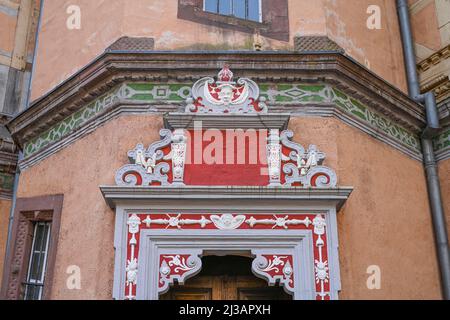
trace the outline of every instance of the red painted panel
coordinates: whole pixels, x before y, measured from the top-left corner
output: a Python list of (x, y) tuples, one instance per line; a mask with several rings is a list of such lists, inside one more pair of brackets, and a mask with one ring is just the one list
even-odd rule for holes
[[(267, 173), (266, 146), (267, 131), (237, 132), (236, 134), (241, 136), (235, 139), (230, 130), (217, 130), (205, 134), (205, 131), (197, 131), (195, 134), (193, 130), (188, 134), (188, 150), (186, 160), (184, 181), (186, 185), (238, 186), (268, 186), (269, 180)], [(213, 148), (216, 143), (217, 148)], [(221, 146), (220, 151), (218, 146)]]

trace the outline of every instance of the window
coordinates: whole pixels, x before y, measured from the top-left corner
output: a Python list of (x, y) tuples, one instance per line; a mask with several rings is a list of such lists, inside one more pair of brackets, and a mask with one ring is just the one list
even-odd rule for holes
[(261, 22), (261, 0), (204, 0), (204, 11), (218, 14), (232, 16), (243, 19)]
[[(210, 28), (220, 28), (227, 30), (242, 32), (250, 34), (257, 34), (268, 38), (286, 42), (290, 41), (289, 24), (288, 0), (178, 0), (178, 7), (177, 18), (202, 24)], [(214, 29), (210, 31), (216, 32)]]
[(36, 222), (34, 225), (33, 237), (26, 280), (24, 284), (24, 300), (41, 300), (42, 298), (47, 260), (51, 226), (51, 222)]
[(15, 206), (11, 237), (5, 263), (2, 285), (0, 292), (0, 299), (15, 300), (48, 300), (51, 296), (54, 270), (58, 241), (63, 201), (64, 196), (60, 194), (28, 198), (18, 198)]

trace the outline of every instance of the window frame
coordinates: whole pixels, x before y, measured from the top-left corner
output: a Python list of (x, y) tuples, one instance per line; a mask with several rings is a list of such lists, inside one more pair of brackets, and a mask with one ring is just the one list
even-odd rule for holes
[(290, 42), (289, 5), (288, 0), (260, 0), (261, 22), (239, 18), (229, 15), (225, 15), (204, 11), (204, 0), (178, 0), (178, 7), (177, 18), (183, 20), (205, 25), (214, 28), (220, 28), (225, 30), (236, 31), (254, 35), (257, 34), (267, 38), (285, 42)]
[[(41, 300), (43, 295), (48, 257), (49, 250), (50, 244), (51, 227), (52, 223), (49, 221), (36, 221), (33, 228), (34, 228), (32, 244), (30, 249), (29, 256), (28, 271), (25, 279), (26, 281), (22, 284), (24, 287), (24, 292), (23, 296), (24, 300)], [(32, 268), (34, 261), (34, 255), (36, 252), (35, 247), (38, 229), (39, 225), (48, 226), (48, 230), (45, 234), (45, 247), (43, 252), (44, 256), (43, 261), (38, 263), (42, 263), (42, 269), (39, 276), (39, 279), (31, 279)], [(27, 294), (30, 286), (39, 287), (39, 297), (36, 299), (27, 299)], [(42, 250), (38, 253), (42, 254)]]
[(24, 298), (25, 288), (30, 262), (30, 257), (33, 241), (32, 233), (34, 230), (34, 224), (38, 222), (50, 222), (51, 224), (47, 253), (46, 266), (44, 274), (44, 283), (41, 295), (41, 300), (46, 300), (50, 299), (52, 289), (54, 269), (56, 257), (62, 210), (64, 197), (61, 193), (57, 195), (44, 196), (29, 198), (18, 198), (16, 201), (11, 232), (11, 237), (5, 261), (0, 298), (7, 300), (20, 300)]
[[(234, 14), (234, 9), (233, 11), (234, 4), (234, 0), (226, 0), (231, 2), (231, 14), (228, 14), (220, 13), (219, 8), (217, 8), (217, 12), (213, 12), (209, 11), (206, 10), (206, 1), (208, 0), (203, 0), (203, 6), (202, 8), (204, 12), (209, 13), (216, 14), (224, 16), (232, 17), (238, 19), (239, 19), (256, 22), (258, 23), (262, 23), (263, 16), (262, 13), (263, 12), (262, 5), (262, 0), (257, 0), (258, 4), (258, 20), (254, 20), (247, 17), (250, 15), (246, 11), (246, 17), (244, 18), (239, 17)], [(224, 1), (225, 0), (215, 0), (217, 3), (217, 7), (219, 7), (219, 5), (220, 1)], [(245, 0), (248, 8), (248, 1), (250, 0)]]

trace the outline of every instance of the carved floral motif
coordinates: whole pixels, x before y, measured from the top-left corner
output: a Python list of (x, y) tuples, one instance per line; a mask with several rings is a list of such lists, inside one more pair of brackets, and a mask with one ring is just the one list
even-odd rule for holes
[(183, 284), (186, 279), (193, 276), (200, 271), (201, 267), (201, 260), (198, 256), (198, 254), (175, 254), (171, 255), (163, 254), (160, 257), (159, 277), (158, 290), (159, 294), (163, 294), (168, 291), (170, 285), (174, 283), (175, 279), (179, 284)]
[[(313, 235), (314, 255), (314, 276), (316, 284), (316, 296), (318, 300), (330, 300), (330, 273), (328, 260), (326, 220), (322, 214), (303, 214), (281, 215), (259, 214), (250, 215), (218, 214), (182, 214), (130, 214), (128, 218), (128, 245), (126, 265), (125, 293), (126, 299), (135, 299), (137, 283), (138, 266), (139, 236), (140, 232), (145, 229), (165, 229), (169, 228), (180, 229), (186, 228), (193, 229), (246, 230), (256, 229), (311, 230)], [(201, 268), (201, 251), (187, 253), (182, 252), (170, 252), (170, 254), (161, 254), (159, 268), (159, 285), (158, 292), (161, 294), (167, 291), (169, 287), (175, 280), (182, 284), (187, 278), (195, 275)], [(286, 292), (292, 293), (295, 284), (294, 279), (297, 271), (293, 269), (293, 256), (289, 254), (282, 254), (271, 252), (257, 252), (252, 266), (255, 273), (267, 280), (272, 284), (278, 282), (285, 287)]]
[(293, 265), (293, 255), (273, 255), (269, 254), (265, 255), (259, 254), (253, 262), (252, 267), (253, 271), (258, 275), (262, 277), (268, 281), (270, 285), (275, 285), (278, 280), (284, 287), (287, 292), (293, 293), (294, 289), (294, 272), (292, 267)]

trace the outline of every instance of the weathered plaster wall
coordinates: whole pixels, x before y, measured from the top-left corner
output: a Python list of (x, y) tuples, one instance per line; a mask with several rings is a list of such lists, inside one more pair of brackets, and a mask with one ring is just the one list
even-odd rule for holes
[[(290, 126), (295, 132), (295, 139), (305, 145), (313, 143), (328, 154), (326, 164), (337, 170), (342, 186), (355, 186), (354, 192), (338, 217), (342, 284), (342, 299), (425, 299), (439, 298), (438, 276), (422, 165), (363, 133), (337, 120), (329, 118), (292, 118)], [(149, 144), (158, 139), (158, 129), (162, 127), (161, 117), (137, 115), (121, 117), (111, 121), (84, 138), (22, 173), (19, 188), (19, 197), (27, 197), (60, 193), (65, 193), (59, 243), (56, 262), (53, 299), (110, 299), (113, 279), (113, 255), (114, 214), (105, 203), (98, 188), (102, 184), (113, 184), (114, 171), (127, 162), (126, 152), (138, 142)], [(371, 291), (366, 288), (366, 268), (371, 265), (380, 265), (382, 273), (382, 289)], [(82, 290), (67, 290), (66, 285), (66, 268), (71, 265), (79, 265), (82, 273)]]
[(450, 96), (450, 55), (448, 54), (450, 46), (450, 0), (410, 0), (410, 7), (411, 21), (415, 46), (416, 58), (418, 65), (420, 84), (422, 92), (434, 91), (439, 104)]
[[(98, 56), (112, 43), (123, 35), (138, 37), (154, 37), (156, 50), (227, 50), (232, 49), (253, 50), (254, 35), (177, 19), (178, 1), (149, 0), (133, 0), (133, 6), (123, 0), (100, 0), (96, 1), (82, 0), (47, 0), (44, 5), (37, 57), (37, 62), (32, 89), (32, 101), (50, 90)], [(289, 0), (290, 42), (285, 42), (262, 37), (262, 50), (293, 50), (293, 37), (304, 35), (327, 35), (345, 48), (348, 54), (362, 64), (366, 64), (370, 69), (401, 89), (405, 88), (401, 46), (394, 2), (389, 0), (340, 1), (332, 0), (311, 1), (303, 0)], [(382, 30), (368, 30), (366, 25), (368, 5), (379, 5), (382, 11)], [(69, 15), (65, 11), (69, 5), (78, 5), (81, 10), (81, 30), (70, 30), (65, 26)]]
[(17, 17), (13, 15), (9, 14), (0, 11), (0, 30), (3, 30), (0, 34), (0, 49), (5, 53), (9, 53), (13, 51), (14, 45), (14, 38), (16, 25), (17, 21)]
[(432, 54), (450, 43), (450, 1), (446, 0), (409, 0), (410, 7), (411, 23), (416, 49), (416, 53), (418, 61), (428, 58)]
[[(392, 84), (403, 90), (406, 90), (406, 85), (404, 68), (402, 47), (395, 2), (391, 0), (361, 0), (355, 1), (323, 0), (325, 10), (327, 31), (328, 36), (346, 50), (346, 53)], [(367, 21), (371, 13), (367, 13), (369, 6), (376, 6), (380, 8), (381, 29), (369, 29), (367, 26)]]
[(0, 112), (10, 114), (15, 114), (24, 109), (28, 93), (30, 75), (35, 42), (35, 37), (37, 26), (40, 7), (40, 0), (10, 0), (6, 1), (0, 1), (0, 102)]
[(11, 201), (10, 200), (6, 200), (0, 199), (0, 284), (1, 286), (1, 281), (3, 274), (3, 268), (5, 253), (7, 238), (9, 219)]
[[(353, 186), (355, 190), (338, 216), (341, 274), (342, 286), (341, 299), (433, 299), (440, 298), (438, 275), (429, 210), (422, 164), (409, 158), (363, 133), (337, 120), (318, 120), (293, 118), (290, 125), (294, 130), (296, 139), (300, 139), (304, 145), (317, 144), (319, 148), (327, 153), (326, 165), (336, 168), (339, 179), (339, 184), (343, 186)], [(372, 265), (378, 265), (381, 269), (382, 282), (380, 290), (368, 290), (366, 284), (368, 276), (366, 269)]]
[(446, 214), (447, 220), (447, 225), (449, 235), (450, 233), (450, 159), (448, 159), (439, 162), (439, 175), (441, 183), (441, 190), (443, 201), (444, 209)]
[[(123, 165), (127, 160), (127, 151), (138, 141), (149, 143), (159, 139), (159, 130), (162, 126), (162, 119), (152, 116), (136, 116), (134, 117), (124, 117), (110, 122), (82, 140), (77, 142), (36, 166), (22, 173), (18, 193), (18, 197), (24, 197), (64, 193), (64, 200), (61, 221), (61, 225), (55, 269), (54, 289), (50, 298), (55, 299), (111, 299), (112, 293), (114, 252), (113, 247), (114, 223), (114, 213), (106, 204), (99, 189), (99, 185), (104, 184), (110, 185), (114, 183), (115, 170)], [(66, 286), (66, 268), (75, 264), (81, 268), (81, 290), (68, 290)], [(124, 132), (128, 133), (125, 137)]]

